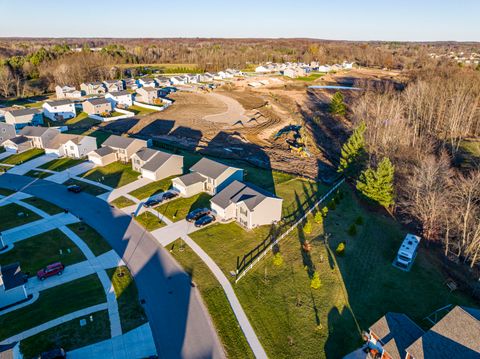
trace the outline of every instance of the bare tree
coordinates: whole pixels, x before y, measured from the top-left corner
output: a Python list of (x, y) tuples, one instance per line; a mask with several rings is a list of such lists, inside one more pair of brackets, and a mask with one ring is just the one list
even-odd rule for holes
[(11, 94), (14, 83), (14, 79), (11, 72), (9, 68), (3, 65), (0, 69), (0, 89), (2, 93), (3, 97), (7, 98)]

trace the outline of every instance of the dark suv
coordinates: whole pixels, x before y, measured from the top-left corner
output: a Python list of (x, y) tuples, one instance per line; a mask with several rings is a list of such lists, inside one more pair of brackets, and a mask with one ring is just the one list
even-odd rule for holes
[(193, 222), (202, 217), (208, 214), (210, 214), (211, 211), (207, 208), (197, 208), (189, 213), (186, 218), (187, 221), (189, 222)]
[(70, 192), (76, 193), (80, 193), (82, 190), (82, 188), (78, 185), (71, 185), (67, 187), (67, 190)]

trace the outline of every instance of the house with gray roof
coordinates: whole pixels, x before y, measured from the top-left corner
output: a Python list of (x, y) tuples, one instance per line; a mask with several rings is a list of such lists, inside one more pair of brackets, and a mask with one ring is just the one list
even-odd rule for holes
[(146, 86), (148, 87), (142, 87), (136, 90), (136, 93), (135, 100), (141, 102), (149, 104), (152, 104), (161, 103), (161, 100), (159, 100), (159, 92), (157, 88)]
[(11, 124), (3, 123), (5, 122), (0, 122), (0, 145), (5, 141), (16, 136), (16, 133), (15, 126)]
[(32, 140), (24, 136), (18, 136), (5, 140), (2, 144), (4, 148), (7, 152), (16, 153), (20, 153), (28, 150), (32, 148), (33, 148)]
[(70, 119), (76, 117), (76, 110), (74, 102), (68, 99), (60, 99), (62, 100), (49, 101), (45, 102), (42, 106), (44, 116), (52, 120), (53, 121)]
[(109, 113), (112, 111), (112, 106), (111, 102), (110, 102), (104, 98), (94, 98), (96, 99), (91, 99), (87, 100), (82, 103), (83, 111), (87, 113), (89, 115), (99, 115)]
[(105, 99), (110, 102), (111, 102), (112, 108), (118, 107), (127, 108), (133, 105), (132, 94), (125, 90), (121, 90), (123, 91), (114, 92), (110, 92), (105, 95)]
[(106, 89), (105, 85), (101, 82), (88, 82), (86, 83), (82, 83), (80, 86), (83, 95), (95, 95), (102, 94), (106, 93)]
[(267, 225), (280, 221), (282, 213), (282, 204), (283, 200), (251, 184), (248, 184), (235, 180), (218, 193), (210, 200), (211, 208), (217, 215), (220, 220), (225, 221), (236, 220), (239, 224), (248, 229), (254, 228), (258, 226)]
[(41, 109), (31, 108), (26, 108), (24, 109), (20, 109), (10, 110), (5, 113), (5, 121), (7, 124), (11, 124), (15, 126), (16, 130), (18, 130), (26, 126), (31, 125), (35, 126), (43, 124), (43, 118)]
[[(204, 157), (189, 169), (191, 173), (172, 179), (173, 188), (180, 192), (180, 194), (186, 197), (192, 196), (201, 192), (205, 192), (213, 196), (231, 183), (236, 180), (241, 181), (243, 180), (243, 169), (232, 167), (209, 159)], [(191, 174), (195, 172), (195, 176)]]
[(101, 147), (99, 148), (94, 150), (88, 153), (88, 160), (95, 164), (96, 165), (101, 166), (105, 166), (112, 163), (117, 161), (117, 152), (113, 149), (109, 147)]
[(19, 131), (18, 135), (27, 137), (32, 140), (32, 144), (34, 148), (44, 149), (47, 143), (53, 138), (61, 132), (57, 129), (49, 127), (31, 126), (26, 126)]
[(154, 79), (152, 78), (146, 77), (145, 77), (138, 79), (136, 82), (139, 88), (140, 87), (156, 87), (156, 83)]
[(96, 138), (91, 136), (87, 136), (71, 134), (60, 133), (48, 141), (46, 143), (44, 147), (45, 153), (50, 154), (54, 154), (60, 157), (65, 156), (73, 158), (81, 158), (85, 157), (89, 153), (97, 148)]
[(22, 273), (19, 262), (0, 266), (0, 311), (4, 308), (8, 307), (26, 300), (28, 297), (25, 287), (25, 284), (28, 278)]
[(57, 99), (74, 98), (81, 98), (82, 96), (81, 91), (77, 91), (75, 87), (66, 85), (62, 86), (57, 85), (55, 88)]
[(123, 80), (104, 80), (103, 83), (107, 90), (107, 92), (118, 92), (124, 90)]
[(115, 135), (111, 135), (102, 145), (102, 147), (109, 147), (115, 151), (117, 159), (116, 160), (124, 162), (124, 163), (129, 162), (133, 154), (134, 154), (142, 148), (149, 147), (150, 143), (144, 140), (128, 137), (124, 137)]
[(156, 181), (175, 175), (183, 174), (183, 156), (168, 153), (145, 147), (144, 147), (131, 156), (132, 165), (133, 170), (141, 173), (142, 177)]

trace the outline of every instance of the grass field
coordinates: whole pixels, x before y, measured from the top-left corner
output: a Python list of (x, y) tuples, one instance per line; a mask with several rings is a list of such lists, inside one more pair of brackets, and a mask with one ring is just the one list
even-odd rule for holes
[(135, 115), (140, 116), (150, 114), (158, 111), (135, 105), (133, 105), (129, 107), (128, 110), (129, 111), (133, 112)]
[(24, 152), (10, 156), (1, 161), (3, 162), (2, 163), (14, 165), (17, 165), (35, 158), (40, 156), (44, 154), (44, 150), (35, 148)]
[(158, 218), (162, 216), (158, 217), (150, 212), (146, 211), (135, 217), (135, 220), (145, 228), (149, 232), (165, 226), (165, 223)]
[(200, 193), (200, 194), (187, 198), (181, 198), (175, 199), (171, 201), (154, 208), (160, 213), (173, 221), (177, 221), (185, 218), (189, 212), (197, 208), (207, 207), (211, 206), (209, 201), (211, 196), (205, 193)]
[(86, 130), (82, 128), (75, 128), (70, 130), (69, 130), (65, 133), (71, 134), (75, 134), (94, 137), (97, 139), (97, 145), (99, 148), (102, 144), (111, 134), (108, 132), (100, 130), (90, 129), (90, 128)]
[(93, 228), (82, 222), (79, 222), (68, 225), (68, 227), (84, 241), (96, 257), (112, 249), (106, 240), (97, 232)]
[(49, 202), (36, 197), (30, 197), (25, 199), (21, 201), (31, 205), (32, 205), (48, 214), (53, 215), (63, 212), (63, 209)]
[(110, 202), (110, 204), (111, 204), (118, 208), (124, 208), (130, 206), (135, 205), (135, 202), (123, 196), (121, 196)]
[(81, 187), (84, 192), (97, 196), (106, 192), (108, 191), (98, 186), (74, 179), (69, 179), (63, 184), (66, 186), (73, 185), (77, 185)]
[(152, 182), (129, 193), (131, 195), (135, 197), (140, 200), (148, 198), (155, 194), (163, 192), (169, 189), (171, 185), (171, 179), (178, 176), (173, 176), (154, 182)]
[(124, 164), (120, 162), (115, 162), (103, 167), (98, 167), (91, 170), (82, 175), (82, 177), (89, 179), (93, 181), (99, 182), (112, 187), (115, 188), (123, 186), (138, 179), (139, 173), (134, 171), (133, 170), (130, 164)]
[(69, 129), (78, 128), (89, 128), (102, 122), (99, 121), (91, 118), (89, 118), (87, 113), (83, 112), (81, 112), (74, 118), (68, 120), (63, 123), (69, 127)]
[(462, 168), (469, 170), (472, 169), (480, 167), (480, 139), (476, 139), (472, 138), (473, 139), (466, 139), (462, 141), (459, 147), (459, 150), (454, 160), (455, 163)]
[(54, 174), (51, 173), (38, 170), (30, 170), (24, 175), (31, 177), (42, 179), (50, 176)]
[(312, 73), (306, 76), (303, 76), (295, 78), (295, 80), (300, 81), (310, 82), (318, 79), (325, 75), (324, 74), (318, 73)]
[[(110, 338), (110, 323), (107, 309), (93, 314), (83, 318), (78, 318), (64, 323), (23, 340), (20, 343), (20, 349), (25, 359), (33, 358), (44, 352), (52, 350), (60, 347), (67, 351), (79, 348), (99, 342)], [(84, 327), (80, 326), (79, 321), (84, 318), (87, 323)], [(89, 320), (91, 315), (93, 321)]]
[(77, 165), (83, 162), (85, 162), (86, 161), (82, 159), (65, 158), (61, 158), (48, 162), (38, 168), (40, 168), (55, 171), (59, 171), (57, 172), (63, 171), (69, 168)]
[(4, 196), (8, 196), (14, 193), (16, 192), (8, 189), (2, 188), (0, 188), (0, 195)]
[(0, 254), (0, 265), (6, 265), (19, 261), (23, 272), (28, 273), (32, 276), (36, 275), (37, 271), (52, 263), (61, 261), (66, 266), (80, 262), (86, 259), (78, 247), (63, 233), (57, 229), (37, 235), (21, 241), (17, 242), (12, 249), (3, 254)]
[(215, 327), (218, 333), (229, 358), (255, 358), (248, 344), (221, 286), (205, 264), (188, 246), (182, 246), (183, 250), (180, 250), (181, 242), (178, 240), (168, 247), (174, 249), (170, 252), (174, 257), (191, 277), (199, 290), (212, 318)]
[(96, 274), (93, 274), (41, 292), (39, 298), (32, 304), (0, 316), (0, 341), (16, 334), (72, 312), (95, 305), (106, 302), (105, 294), (101, 283)]
[(144, 310), (139, 301), (137, 288), (128, 268), (125, 265), (120, 267), (114, 268), (107, 270), (107, 272), (110, 278), (114, 288), (118, 303), (122, 330), (125, 333), (140, 326), (148, 321)]
[[(0, 232), (12, 228), (31, 222), (41, 219), (37, 214), (25, 208), (14, 203), (10, 203), (1, 207), (0, 216)], [(21, 213), (24, 215), (19, 215)]]

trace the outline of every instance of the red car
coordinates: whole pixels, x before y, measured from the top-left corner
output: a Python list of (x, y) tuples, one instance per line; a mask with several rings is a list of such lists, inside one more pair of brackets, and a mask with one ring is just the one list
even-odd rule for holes
[(46, 267), (38, 271), (37, 274), (38, 279), (43, 280), (54, 275), (60, 275), (62, 274), (65, 267), (64, 266), (61, 262), (57, 262), (49, 265)]

